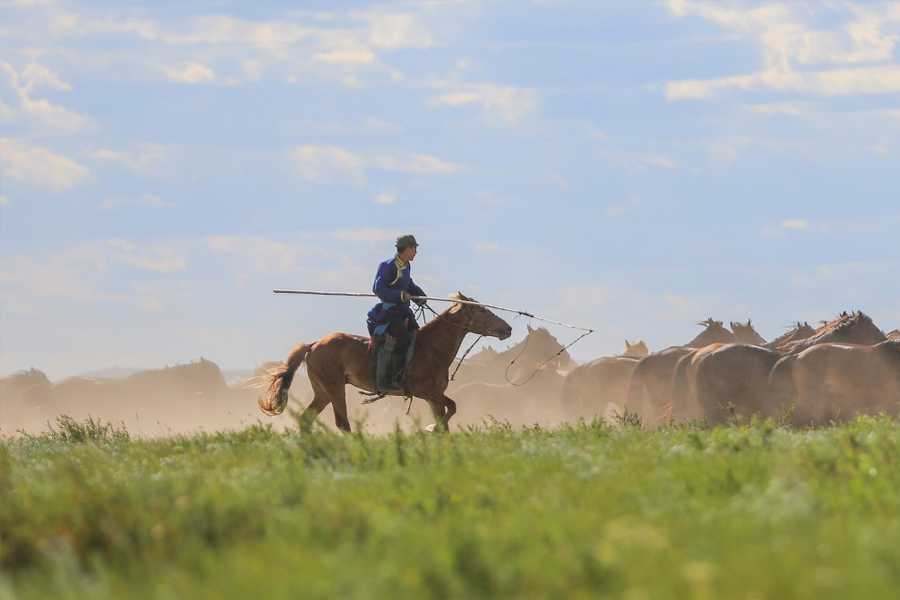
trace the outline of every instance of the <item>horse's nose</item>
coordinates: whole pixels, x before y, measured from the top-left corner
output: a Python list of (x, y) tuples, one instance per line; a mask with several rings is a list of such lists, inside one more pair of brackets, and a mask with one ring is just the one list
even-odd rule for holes
[(501, 339), (506, 339), (512, 336), (512, 328), (508, 323), (502, 331), (501, 335)]

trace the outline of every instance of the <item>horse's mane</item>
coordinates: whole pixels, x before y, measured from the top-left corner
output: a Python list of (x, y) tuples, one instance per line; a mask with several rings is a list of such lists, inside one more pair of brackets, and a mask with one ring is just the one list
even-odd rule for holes
[(705, 328), (702, 332), (685, 345), (685, 347), (697, 347), (698, 344), (702, 344), (713, 343), (707, 340), (715, 340), (718, 335), (720, 340), (734, 340), (735, 336), (732, 332), (725, 328), (722, 321), (716, 321), (709, 317), (707, 320), (697, 323)]
[(730, 325), (731, 330), (739, 341), (743, 339), (749, 340), (752, 338), (757, 338), (752, 341), (756, 343), (766, 344), (766, 341), (752, 325), (752, 320), (748, 319), (746, 324), (738, 322), (731, 322)]
[(0, 390), (8, 389), (11, 390), (36, 385), (50, 385), (51, 383), (45, 372), (32, 368), (30, 369), (17, 372), (7, 377), (0, 378)]
[[(439, 326), (460, 312), (452, 313), (451, 310), (458, 304), (452, 304), (451, 306), (431, 318), (428, 322), (421, 326), (420, 332), (428, 332)], [(471, 300), (464, 297), (459, 299)], [(455, 294), (449, 297), (453, 298), (456, 296)], [(467, 305), (462, 305), (463, 309)]]
[[(802, 350), (817, 344), (837, 341), (875, 344), (887, 339), (883, 332), (876, 326), (870, 317), (861, 311), (855, 311), (850, 313), (844, 312), (834, 319), (825, 323), (819, 327), (814, 335), (797, 343), (795, 350)], [(861, 342), (852, 336), (858, 328), (861, 331), (867, 330), (872, 336)]]
[(798, 321), (795, 325), (791, 326), (787, 331), (769, 343), (769, 346), (774, 348), (779, 346), (790, 340), (802, 331), (807, 330), (814, 332), (816, 331), (806, 322), (802, 323)]

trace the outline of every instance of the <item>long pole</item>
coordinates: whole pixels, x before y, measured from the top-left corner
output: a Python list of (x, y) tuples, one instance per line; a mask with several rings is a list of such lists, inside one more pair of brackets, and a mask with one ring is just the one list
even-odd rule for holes
[[(451, 298), (420, 296), (411, 296), (410, 300), (419, 300), (441, 302), (456, 303), (483, 307), (512, 313), (565, 327), (590, 333), (594, 332), (593, 329), (581, 327), (540, 316), (526, 311), (474, 301)], [(279, 289), (274, 289), (272, 293), (279, 294), (288, 294), (322, 296), (351, 297), (377, 297), (375, 294), (362, 292), (340, 292), (305, 290)]]

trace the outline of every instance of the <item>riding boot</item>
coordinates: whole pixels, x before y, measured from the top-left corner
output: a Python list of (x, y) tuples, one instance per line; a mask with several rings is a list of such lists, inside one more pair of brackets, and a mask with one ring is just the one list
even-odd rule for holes
[(396, 344), (396, 338), (389, 335), (385, 335), (384, 340), (378, 347), (376, 357), (376, 391), (379, 393), (386, 393), (391, 388), (391, 367), (394, 351)]
[(398, 388), (406, 389), (405, 388), (408, 378), (408, 371), (414, 352), (417, 332), (413, 331), (411, 334), (404, 356), (404, 362), (402, 368), (398, 371), (395, 383)]

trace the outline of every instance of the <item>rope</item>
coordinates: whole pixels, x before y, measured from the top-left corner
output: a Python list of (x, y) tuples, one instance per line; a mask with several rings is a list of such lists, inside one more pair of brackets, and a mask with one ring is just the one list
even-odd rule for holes
[[(469, 300), (465, 300), (457, 298), (447, 298), (424, 296), (411, 296), (410, 300), (435, 301), (477, 306), (511, 313), (548, 323), (582, 331), (593, 332), (593, 329), (581, 327), (544, 317), (522, 310)], [(274, 289), (273, 294), (292, 294), (326, 296), (355, 297), (376, 297), (374, 293), (352, 292), (338, 292), (306, 290)]]
[[(520, 352), (508, 365), (505, 372), (505, 378), (508, 384), (518, 387), (526, 384), (534, 378), (539, 371), (552, 361), (584, 338), (593, 333), (593, 329), (581, 327), (537, 315), (526, 311), (474, 301), (455, 298), (444, 298), (424, 296), (413, 296), (410, 300), (420, 300), (424, 301), (419, 307), (416, 319), (420, 318), (425, 322), (425, 312), (426, 308), (436, 316), (439, 314), (427, 304), (428, 301), (451, 302), (461, 304), (478, 306), (513, 313), (518, 317), (523, 317), (568, 328), (582, 331), (583, 333), (573, 341), (559, 350), (556, 354), (539, 364), (531, 374), (523, 382), (515, 383), (509, 379), (509, 370), (524, 353), (528, 345), (528, 339)], [(375, 297), (375, 294), (369, 293), (337, 292), (302, 290), (274, 289), (273, 294), (293, 294), (327, 296), (358, 297)], [(450, 379), (452, 381), (466, 357), (483, 336), (479, 336), (460, 359)]]
[(556, 353), (552, 356), (538, 365), (534, 370), (524, 381), (517, 383), (510, 380), (509, 375), (509, 371), (514, 364), (521, 358), (527, 348), (529, 341), (529, 337), (526, 337), (525, 345), (519, 353), (508, 365), (505, 372), (505, 378), (507, 383), (515, 387), (520, 387), (525, 385), (531, 381), (541, 369), (551, 362), (584, 338), (594, 332), (592, 331), (586, 331), (573, 341), (563, 347)]
[(483, 337), (483, 335), (479, 335), (477, 338), (464, 353), (462, 357), (458, 359), (458, 363), (451, 376), (449, 381), (454, 381), (456, 375), (458, 371), (462, 365), (464, 360), (475, 346)]

